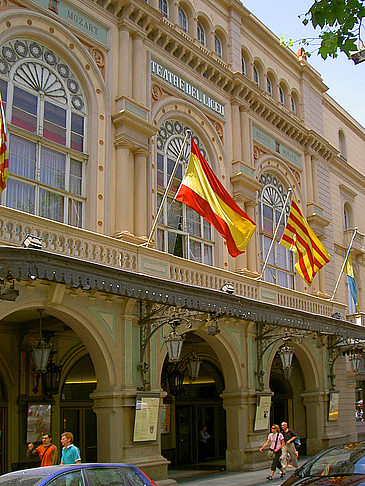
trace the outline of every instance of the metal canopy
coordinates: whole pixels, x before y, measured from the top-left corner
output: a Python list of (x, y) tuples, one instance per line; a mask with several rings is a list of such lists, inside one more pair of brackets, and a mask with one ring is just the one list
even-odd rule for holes
[(256, 322), (325, 333), (334, 335), (359, 339), (365, 339), (365, 329), (361, 327), (340, 319), (310, 313), (299, 310), (257, 301), (215, 290), (206, 289), (114, 268), (40, 250), (12, 247), (0, 247), (0, 279), (39, 279), (64, 284), (72, 288), (80, 288), (86, 291), (96, 290), (116, 295), (175, 306), (215, 315), (221, 318), (229, 317)]

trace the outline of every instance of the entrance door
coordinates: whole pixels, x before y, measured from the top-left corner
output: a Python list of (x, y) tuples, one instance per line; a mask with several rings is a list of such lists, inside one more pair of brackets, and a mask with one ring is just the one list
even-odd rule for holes
[(61, 412), (61, 416), (63, 431), (69, 431), (73, 433), (74, 437), (74, 443), (80, 450), (81, 458), (82, 462), (97, 462), (97, 442), (96, 417), (91, 408), (73, 408), (62, 408)]
[(7, 407), (4, 407), (0, 406), (0, 474), (3, 474), (8, 471), (6, 471), (6, 428), (7, 423), (6, 419), (7, 415)]
[(193, 406), (176, 407), (176, 418), (177, 458), (177, 464), (186, 464), (196, 462), (196, 431), (194, 408)]

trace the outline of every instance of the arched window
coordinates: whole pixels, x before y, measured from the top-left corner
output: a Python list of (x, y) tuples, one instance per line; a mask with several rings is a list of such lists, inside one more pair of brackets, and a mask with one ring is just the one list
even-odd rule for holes
[(283, 89), (280, 85), (279, 90), (280, 101), (284, 106), (285, 104), (285, 94)]
[(214, 39), (215, 43), (215, 51), (219, 58), (223, 58), (223, 48), (222, 43), (220, 39), (216, 34)]
[(344, 134), (342, 130), (339, 130), (339, 151), (341, 156), (346, 159), (347, 157), (346, 143), (346, 139)]
[[(157, 231), (157, 248), (161, 250), (178, 256), (209, 265), (213, 265), (213, 245), (212, 226), (187, 206), (173, 199), (178, 189), (186, 169), (190, 154), (190, 145), (186, 144), (181, 162), (178, 167), (163, 209), (161, 214)], [(174, 120), (168, 120), (161, 126), (157, 135), (157, 205), (159, 206), (179, 152), (185, 135), (186, 127), (181, 122)], [(194, 134), (194, 140), (207, 161), (207, 154), (199, 139)]]
[[(259, 194), (259, 219), (260, 241), (260, 263), (262, 268), (266, 259), (275, 232), (276, 226), (283, 208), (286, 197), (286, 192), (282, 183), (276, 176), (268, 172), (261, 174), (260, 182), (264, 185)], [(274, 245), (270, 255), (264, 276), (264, 280), (287, 288), (294, 289), (294, 268), (293, 253), (279, 243), (285, 227), (290, 208), (288, 206), (281, 221)]]
[(178, 11), (178, 15), (179, 23), (180, 27), (186, 32), (188, 32), (188, 19), (186, 14), (184, 10), (180, 7), (179, 7)]
[(259, 72), (256, 66), (253, 67), (254, 81), (257, 86), (260, 86), (260, 79)]
[(242, 55), (241, 60), (241, 70), (243, 75), (246, 75), (246, 63), (244, 58)]
[(291, 97), (291, 111), (295, 114), (297, 114), (297, 110), (296, 101), (293, 95)]
[(166, 17), (170, 16), (169, 15), (168, 1), (166, 0), (159, 0), (159, 9), (162, 14)]
[(205, 30), (201, 23), (199, 21), (197, 24), (197, 37), (200, 43), (204, 46), (206, 46), (206, 39)]
[(273, 94), (273, 91), (271, 79), (270, 79), (268, 75), (267, 78), (267, 90), (270, 96), (274, 95)]
[(9, 177), (6, 188), (1, 195), (1, 203), (9, 207), (74, 226), (82, 227), (84, 223), (86, 157), (85, 148), (86, 108), (83, 94), (79, 83), (68, 65), (53, 51), (40, 43), (26, 40), (15, 40), (2, 45), (0, 59), (0, 90), (5, 101), (6, 117), (8, 124)]

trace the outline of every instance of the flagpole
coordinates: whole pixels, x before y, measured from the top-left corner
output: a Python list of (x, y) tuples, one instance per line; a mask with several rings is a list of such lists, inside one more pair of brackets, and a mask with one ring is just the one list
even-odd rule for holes
[(260, 275), (259, 276), (254, 278), (256, 280), (260, 280), (263, 276), (274, 244), (276, 239), (277, 234), (279, 229), (282, 218), (290, 197), (292, 193), (292, 189), (293, 188), (289, 187), (287, 196), (279, 219), (276, 226), (275, 230), (268, 253), (266, 258)]
[(333, 301), (341, 278), (343, 272), (348, 258), (350, 252), (353, 244), (354, 239), (358, 230), (358, 227), (355, 227), (345, 258), (343, 262), (342, 267), (337, 280), (332, 296), (330, 300), (331, 301)]
[(177, 158), (172, 172), (170, 177), (166, 188), (159, 208), (157, 213), (152, 227), (150, 233), (147, 243), (143, 243), (143, 244), (138, 246), (146, 246), (148, 247), (153, 235), (159, 219), (160, 214), (168, 194), (169, 189), (174, 176), (181, 159), (185, 145), (188, 139), (191, 135), (191, 130), (187, 129), (180, 151)]

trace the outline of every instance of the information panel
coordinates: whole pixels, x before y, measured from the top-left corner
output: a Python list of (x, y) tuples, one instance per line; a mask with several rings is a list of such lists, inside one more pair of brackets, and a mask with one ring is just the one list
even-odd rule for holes
[(157, 440), (157, 432), (159, 412), (159, 404), (160, 400), (159, 396), (137, 396), (136, 401), (133, 442), (137, 442), (152, 441)]

